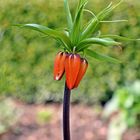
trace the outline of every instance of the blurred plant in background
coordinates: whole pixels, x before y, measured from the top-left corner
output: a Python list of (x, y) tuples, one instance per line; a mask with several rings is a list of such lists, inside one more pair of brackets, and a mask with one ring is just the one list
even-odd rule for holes
[(0, 99), (0, 136), (4, 133), (10, 130), (17, 122), (21, 114), (21, 109), (19, 112), (19, 108), (18, 110), (13, 103), (14, 102), (10, 99)]
[(53, 117), (53, 113), (52, 110), (44, 109), (43, 109), (37, 112), (37, 122), (40, 124), (45, 124), (51, 121), (52, 117)]
[[(140, 126), (140, 81), (137, 81), (132, 84), (133, 85), (128, 85), (124, 87), (118, 89), (113, 96), (113, 98), (107, 103), (103, 113), (105, 117), (109, 117), (114, 113), (113, 117), (112, 117), (110, 122), (109, 129), (108, 140), (117, 140), (121, 140), (122, 136), (122, 135), (127, 128), (136, 126)], [(116, 111), (116, 115), (115, 113)], [(115, 139), (114, 138), (115, 136)]]
[[(0, 0), (0, 7), (1, 11), (0, 16), (0, 94), (8, 96), (16, 97), (20, 99), (31, 103), (34, 102), (57, 101), (62, 101), (61, 92), (63, 91), (58, 91), (58, 87), (63, 90), (63, 85), (64, 81), (61, 81), (59, 84), (54, 82), (52, 76), (53, 61), (52, 59), (58, 50), (50, 46), (56, 46), (56, 48), (60, 45), (45, 38), (39, 34), (40, 38), (33, 32), (29, 32), (28, 30), (20, 31), (17, 29), (11, 29), (12, 24), (21, 22), (28, 23), (33, 22), (46, 25), (52, 28), (65, 27), (66, 21), (63, 21), (65, 15), (61, 12), (63, 8), (63, 0), (41, 0), (32, 1), (34, 0), (26, 1), (22, 0), (18, 1), (6, 0)], [(88, 58), (91, 64), (87, 72), (87, 76), (82, 80), (80, 87), (75, 91), (75, 93), (79, 92), (81, 94), (74, 94), (73, 98), (72, 100), (76, 102), (80, 101), (84, 103), (99, 103), (101, 100), (103, 103), (111, 97), (113, 93), (117, 88), (126, 84), (127, 83), (131, 83), (140, 77), (139, 66), (140, 68), (140, 51), (139, 42), (130, 42), (121, 48), (112, 47), (110, 50), (105, 48), (101, 51), (109, 55), (111, 54), (116, 57), (120, 59), (123, 63), (119, 65), (109, 64), (111, 63), (100, 62), (96, 60), (94, 61)], [(121, 23), (119, 27), (114, 23), (102, 24), (101, 29), (103, 34), (110, 32), (110, 35), (114, 33), (119, 35), (126, 36), (132, 38), (138, 38), (140, 35), (140, 30), (139, 26), (140, 22), (140, 16), (139, 12), (140, 4), (139, 0), (135, 0), (132, 4), (132, 0), (126, 0), (117, 10), (117, 14), (113, 14), (110, 16), (110, 20), (117, 19), (128, 19), (128, 23)], [(105, 1), (103, 0), (91, 0), (87, 6), (94, 11), (100, 11), (110, 0)], [(72, 5), (72, 13), (75, 8), (74, 6), (76, 1), (72, 0), (70, 4)], [(87, 13), (87, 14), (84, 18), (85, 22), (91, 15)], [(98, 47), (95, 46), (94, 49), (98, 51)]]

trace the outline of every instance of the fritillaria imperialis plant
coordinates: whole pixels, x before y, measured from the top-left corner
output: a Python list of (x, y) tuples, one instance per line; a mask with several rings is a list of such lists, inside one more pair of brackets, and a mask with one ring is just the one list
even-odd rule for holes
[[(110, 3), (109, 5), (96, 15), (91, 11), (86, 9), (85, 7), (87, 3), (87, 0), (79, 0), (79, 2), (73, 18), (71, 15), (70, 9), (69, 7), (68, 0), (64, 0), (64, 4), (67, 20), (67, 28), (61, 31), (59, 30), (55, 30), (48, 27), (36, 24), (19, 24), (15, 26), (23, 27), (35, 30), (40, 32), (55, 39), (60, 43), (61, 43), (61, 51), (57, 53), (54, 63), (54, 80), (61, 80), (65, 72), (66, 79), (64, 93), (63, 114), (63, 134), (64, 140), (70, 140), (70, 135), (69, 114), (70, 97), (71, 91), (72, 89), (77, 88), (85, 73), (88, 67), (88, 62), (85, 57), (85, 56), (89, 56), (100, 60), (112, 62), (117, 63), (121, 62), (120, 61), (116, 59), (106, 55), (100, 54), (90, 48), (94, 45), (98, 45), (107, 47), (110, 46), (119, 46), (122, 44), (119, 42), (115, 41), (115, 39), (120, 40), (127, 40), (127, 38), (121, 36), (115, 35), (101, 35), (101, 33), (99, 29), (99, 25), (108, 22), (122, 22), (127, 20), (125, 20), (105, 21), (105, 18), (109, 16), (113, 9), (120, 5), (121, 1), (119, 3), (115, 4)], [(83, 25), (82, 19), (84, 12), (87, 12), (92, 15), (91, 19), (87, 24)]]

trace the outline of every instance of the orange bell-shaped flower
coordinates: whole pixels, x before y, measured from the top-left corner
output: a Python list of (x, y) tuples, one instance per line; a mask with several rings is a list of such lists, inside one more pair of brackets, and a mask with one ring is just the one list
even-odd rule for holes
[(65, 66), (64, 66), (67, 53), (63, 52), (59, 52), (56, 56), (54, 63), (54, 80), (61, 80), (61, 79), (63, 75), (65, 70)]
[(80, 56), (81, 55), (75, 54), (68, 54), (66, 58), (65, 65), (66, 79), (66, 83), (69, 89), (73, 89), (78, 75), (80, 68), (81, 61)]
[(81, 63), (79, 72), (75, 83), (74, 88), (77, 88), (85, 73), (87, 69), (88, 65), (88, 63), (86, 59), (82, 58), (81, 59)]

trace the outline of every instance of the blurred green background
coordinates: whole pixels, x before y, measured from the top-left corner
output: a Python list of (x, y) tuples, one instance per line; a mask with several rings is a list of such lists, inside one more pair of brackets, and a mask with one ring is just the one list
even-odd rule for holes
[[(66, 25), (66, 20), (63, 5), (63, 0), (29, 0), (31, 1), (23, 0), (1, 0), (0, 3), (0, 96), (11, 96), (30, 103), (42, 103), (48, 101), (53, 101), (57, 102), (62, 101), (64, 84), (64, 80), (57, 82), (53, 80), (53, 63), (55, 55), (59, 49), (59, 44), (53, 40), (44, 36), (39, 33), (25, 29), (21, 29), (16, 27), (12, 27), (12, 24), (21, 23), (38, 23), (53, 28), (64, 28)], [(95, 59), (88, 58), (89, 64), (88, 70), (78, 89), (74, 90), (72, 97), (73, 102), (79, 102), (91, 104), (97, 104), (99, 103), (104, 104), (112, 95), (114, 91), (120, 87), (127, 85), (131, 85), (134, 81), (140, 79), (140, 42), (135, 41), (131, 42), (123, 42), (122, 48), (110, 47), (112, 48), (101, 48), (95, 45), (94, 49), (117, 58), (124, 62), (121, 64), (113, 64), (105, 62), (101, 62)], [(128, 19), (128, 22), (118, 23), (109, 23), (100, 25), (102, 34), (115, 34), (125, 36), (131, 38), (140, 38), (140, 1), (125, 0), (110, 16), (108, 20), (119, 19)], [(101, 9), (107, 6), (110, 0), (89, 0), (87, 7), (97, 14)], [(72, 0), (70, 2), (72, 14), (74, 12), (76, 1)], [(92, 15), (85, 13), (84, 20), (89, 20)]]

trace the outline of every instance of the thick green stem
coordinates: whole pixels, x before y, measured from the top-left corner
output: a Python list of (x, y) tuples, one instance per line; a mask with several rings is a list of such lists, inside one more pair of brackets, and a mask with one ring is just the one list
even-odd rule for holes
[(65, 85), (64, 94), (63, 109), (63, 140), (70, 140), (70, 122), (69, 118), (70, 112), (70, 96), (71, 92), (68, 88), (66, 84)]

